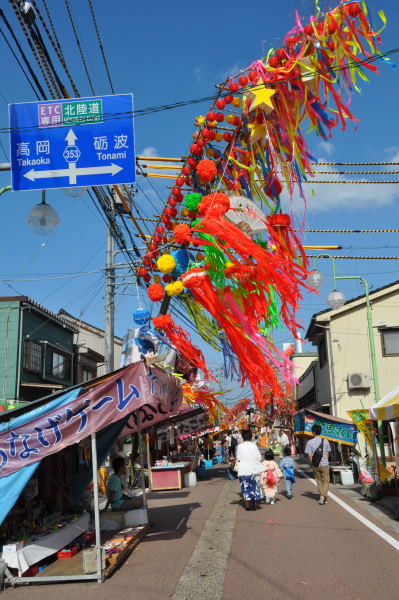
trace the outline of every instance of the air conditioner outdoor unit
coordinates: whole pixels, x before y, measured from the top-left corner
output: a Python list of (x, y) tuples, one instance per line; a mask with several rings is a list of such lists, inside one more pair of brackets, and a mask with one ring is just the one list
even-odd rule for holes
[(366, 389), (370, 388), (370, 379), (367, 374), (357, 373), (349, 373), (348, 376), (348, 390), (361, 389)]

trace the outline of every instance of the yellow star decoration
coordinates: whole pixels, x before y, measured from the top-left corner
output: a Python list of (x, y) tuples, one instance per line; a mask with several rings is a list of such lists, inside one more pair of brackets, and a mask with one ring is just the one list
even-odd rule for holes
[(250, 144), (253, 145), (260, 139), (262, 138), (263, 139), (266, 135), (266, 127), (264, 123), (260, 124), (255, 121), (254, 123), (249, 123), (248, 128), (250, 132)]
[(271, 99), (275, 95), (275, 90), (270, 88), (264, 87), (264, 80), (260, 79), (257, 84), (256, 89), (252, 88), (249, 92), (250, 97), (252, 97), (252, 103), (249, 110), (252, 111), (256, 109), (256, 108), (260, 108), (269, 114), (274, 110), (274, 106)]

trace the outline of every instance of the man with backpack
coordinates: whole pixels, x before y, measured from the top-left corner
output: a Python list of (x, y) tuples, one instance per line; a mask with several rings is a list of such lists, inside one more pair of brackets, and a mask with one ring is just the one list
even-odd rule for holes
[(329, 487), (330, 476), (329, 463), (329, 456), (331, 449), (328, 439), (321, 438), (321, 426), (315, 423), (312, 427), (313, 438), (307, 442), (305, 449), (305, 453), (313, 467), (314, 477), (316, 481), (319, 494), (320, 494), (319, 504), (322, 505), (326, 504)]

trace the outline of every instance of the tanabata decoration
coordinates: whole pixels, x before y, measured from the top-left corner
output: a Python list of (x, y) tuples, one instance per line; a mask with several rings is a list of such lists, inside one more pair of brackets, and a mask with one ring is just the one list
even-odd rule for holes
[(215, 379), (214, 378), (207, 368), (203, 354), (199, 348), (193, 345), (186, 331), (174, 322), (170, 314), (164, 314), (152, 319), (155, 328), (160, 329), (166, 334), (171, 343), (182, 356), (193, 365), (202, 371), (206, 379)]
[(157, 302), (163, 299), (164, 295), (164, 289), (162, 285), (158, 283), (154, 283), (149, 286), (147, 292), (148, 296), (153, 302)]
[[(308, 263), (299, 237), (295, 234), (289, 210), (282, 210), (281, 199), (283, 192), (289, 201), (296, 190), (305, 202), (304, 184), (311, 182), (313, 158), (303, 134), (303, 126), (326, 141), (338, 125), (344, 130), (350, 122), (356, 124), (357, 120), (349, 108), (353, 91), (360, 91), (359, 80), (368, 81), (368, 74), (377, 73), (376, 61), (388, 64), (389, 60), (380, 50), (380, 34), (386, 23), (385, 14), (380, 10), (381, 30), (374, 29), (368, 21), (366, 3), (343, 0), (333, 9), (322, 14), (320, 10), (304, 24), (296, 12), (294, 27), (284, 37), (280, 48), (270, 50), (262, 60), (256, 60), (243, 72), (220, 84), (210, 111), (196, 119), (197, 128), (180, 173), (172, 186), (171, 193), (138, 272), (148, 282), (156, 268), (155, 261), (166, 244), (174, 243), (185, 260), (181, 261), (174, 255), (176, 266), (173, 271), (163, 271), (163, 259), (157, 267), (169, 277), (166, 293), (174, 291), (179, 280), (185, 289), (181, 295), (171, 294), (185, 306), (200, 335), (213, 346), (222, 349), (226, 369), (235, 374), (237, 361), (242, 383), (249, 381), (258, 406), (273, 405), (273, 412), (283, 411), (285, 401), (281, 381), (288, 387), (295, 380), (289, 357), (277, 349), (272, 338), (273, 328), (286, 326), (297, 339), (300, 328), (295, 316), (306, 282)], [(157, 301), (166, 294), (162, 287), (154, 289), (152, 284), (148, 290), (148, 295)], [(173, 230), (173, 239), (164, 236), (164, 229)], [(189, 252), (194, 248), (202, 251), (193, 258)], [(184, 198), (184, 209), (178, 208)]]
[(229, 419), (230, 415), (230, 411), (224, 405), (218, 397), (224, 394), (224, 392), (216, 392), (211, 390), (205, 386), (198, 387), (196, 384), (185, 383), (182, 385), (183, 391), (183, 404), (190, 406), (202, 406), (206, 408), (209, 416), (209, 421), (213, 424), (217, 422), (221, 419)]

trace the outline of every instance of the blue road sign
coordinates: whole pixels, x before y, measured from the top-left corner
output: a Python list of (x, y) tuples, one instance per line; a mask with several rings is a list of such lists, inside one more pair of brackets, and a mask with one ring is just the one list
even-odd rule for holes
[(135, 179), (135, 159), (133, 113), (133, 94), (123, 94), (119, 95), (28, 103), (9, 104), (11, 161), (12, 171), (12, 191), (109, 185), (123, 183), (133, 183)]

